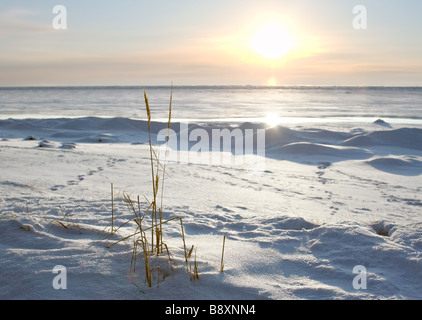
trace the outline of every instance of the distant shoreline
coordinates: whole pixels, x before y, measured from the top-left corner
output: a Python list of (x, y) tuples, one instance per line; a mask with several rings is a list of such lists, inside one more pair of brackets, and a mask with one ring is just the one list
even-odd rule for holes
[(177, 85), (173, 86), (169, 85), (131, 85), (127, 86), (123, 85), (106, 85), (104, 86), (98, 85), (88, 86), (0, 86), (0, 90), (18, 90), (45, 89), (47, 90), (64, 89), (68, 90), (75, 89), (79, 90), (84, 89), (128, 89), (172, 89), (287, 89), (292, 90), (296, 89), (300, 90), (307, 89), (315, 90), (322, 89), (330, 89), (334, 90), (338, 89), (342, 90), (347, 89), (363, 89), (367, 90), (400, 89), (408, 90), (409, 89), (413, 90), (417, 89), (418, 90), (422, 89), (422, 86), (370, 86), (330, 85), (325, 86), (323, 85), (293, 85), (277, 86), (255, 85)]

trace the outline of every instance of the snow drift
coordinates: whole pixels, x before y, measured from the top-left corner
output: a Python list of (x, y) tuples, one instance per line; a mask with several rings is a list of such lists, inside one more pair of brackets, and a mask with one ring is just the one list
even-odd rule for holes
[[(422, 299), (422, 227), (421, 218), (422, 130), (415, 128), (388, 128), (384, 126), (345, 129), (277, 126), (271, 128), (259, 123), (231, 123), (230, 128), (266, 130), (265, 170), (255, 170), (245, 166), (168, 163), (165, 189), (163, 216), (179, 216), (183, 218), (188, 246), (195, 245), (200, 279), (191, 281), (185, 270), (179, 229), (170, 223), (165, 230), (165, 240), (173, 256), (173, 270), (164, 279), (155, 273), (152, 288), (148, 288), (142, 270), (130, 274), (131, 239), (109, 249), (107, 245), (121, 237), (107, 233), (111, 217), (110, 182), (116, 186), (114, 209), (116, 225), (121, 225), (132, 216), (123, 200), (123, 193), (149, 196), (151, 175), (146, 121), (130, 119), (85, 117), (79, 118), (0, 120), (0, 274), (0, 298), (5, 299), (318, 299)], [(67, 290), (58, 290), (53, 287), (54, 269), (59, 264), (67, 269)], [(366, 271), (366, 288), (355, 288), (355, 266), (364, 266)], [(208, 132), (214, 128), (228, 127), (226, 123), (194, 123), (188, 130), (200, 128)], [(224, 273), (219, 271), (223, 236), (227, 236)], [(167, 123), (153, 122), (153, 135), (165, 128)], [(118, 231), (124, 236), (133, 232), (125, 225)], [(180, 136), (179, 123), (172, 123), (172, 129)], [(147, 209), (147, 203), (142, 196), (141, 209)]]

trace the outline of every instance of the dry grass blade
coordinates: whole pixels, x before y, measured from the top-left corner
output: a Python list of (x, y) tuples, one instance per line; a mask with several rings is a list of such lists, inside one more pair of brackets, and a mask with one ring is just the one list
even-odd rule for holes
[(170, 261), (174, 260), (173, 259), (169, 250), (167, 244), (163, 243), (163, 244), (165, 247)]
[(149, 265), (148, 248), (147, 240), (145, 235), (144, 233), (141, 237), (141, 242), (144, 255), (145, 269), (146, 278), (148, 283), (149, 287), (151, 287), (151, 269)]
[(196, 252), (196, 248), (195, 250), (195, 254), (194, 265), (193, 278), (195, 279), (199, 279), (198, 269), (197, 265)]
[(59, 225), (66, 229), (68, 229), (68, 225), (67, 227), (65, 224), (58, 220), (52, 220), (51, 222)]
[(226, 236), (224, 236), (223, 243), (222, 254), (220, 268), (220, 272), (223, 272), (224, 270), (224, 256), (225, 244)]
[(172, 94), (173, 88), (171, 88), (170, 99), (169, 107), (169, 111), (168, 126), (167, 125), (168, 130), (167, 141), (169, 140), (169, 136), (171, 121), (172, 105)]
[(151, 217), (152, 219), (151, 240), (151, 244), (153, 248), (154, 246), (154, 234), (153, 236), (154, 228), (154, 219), (156, 219), (156, 198), (157, 192), (155, 178), (154, 170), (153, 157), (153, 152), (155, 156), (157, 159), (157, 157), (152, 147), (151, 136), (151, 112), (150, 110), (148, 98), (145, 89), (144, 91), (144, 96), (146, 108), (148, 118), (148, 122), (149, 144), (150, 151), (151, 173), (152, 179), (153, 195), (154, 199), (152, 203), (153, 205), (152, 209), (152, 213)]
[(150, 128), (151, 120), (151, 114), (149, 104), (148, 98), (145, 89), (144, 92), (144, 96), (146, 107), (147, 114), (148, 118), (148, 124)]
[(123, 196), (125, 201), (130, 208), (133, 212), (136, 218), (139, 219), (138, 215), (136, 211), (135, 205), (134, 205), (133, 201), (128, 194), (124, 193)]
[(187, 255), (187, 259), (190, 259), (190, 257), (194, 248), (194, 246), (193, 244), (188, 254)]
[(172, 97), (173, 87), (171, 87), (170, 99), (169, 108), (169, 115), (167, 129), (168, 129), (166, 141), (166, 148), (164, 164), (161, 191), (161, 200), (159, 213), (160, 215), (160, 227), (161, 241), (160, 239), (161, 245), (161, 252), (163, 251), (162, 244), (162, 213), (163, 201), (164, 187), (164, 183), (166, 171), (166, 167), (168, 151), (169, 142), (170, 130), (171, 121), (172, 101)]
[(132, 270), (134, 273), (136, 269), (136, 264), (137, 248), (137, 240), (135, 239), (133, 243), (133, 247), (131, 263), (130, 270)]

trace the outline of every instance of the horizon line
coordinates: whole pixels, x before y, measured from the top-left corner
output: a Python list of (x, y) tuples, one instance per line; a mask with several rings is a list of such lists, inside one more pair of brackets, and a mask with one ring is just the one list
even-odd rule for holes
[(80, 89), (84, 88), (89, 89), (125, 89), (160, 88), (170, 89), (173, 88), (266, 88), (270, 89), (295, 88), (422, 88), (422, 85), (277, 85), (273, 86), (269, 85), (253, 85), (249, 84), (245, 85), (240, 85), (236, 84), (230, 85), (222, 85), (217, 84), (213, 85), (33, 85), (11, 86), (0, 86), (0, 89), (53, 89), (57, 88), (68, 89)]

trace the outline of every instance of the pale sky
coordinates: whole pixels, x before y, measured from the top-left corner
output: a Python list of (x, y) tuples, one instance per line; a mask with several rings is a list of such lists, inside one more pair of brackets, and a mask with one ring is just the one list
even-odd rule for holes
[[(422, 86), (422, 0), (398, 0), (278, 0), (274, 1), (224, 0), (118, 0), (2, 0), (0, 4), (0, 86), (149, 85), (260, 85), (381, 85)], [(56, 4), (66, 7), (66, 29), (54, 29), (53, 20), (59, 15), (52, 12)], [(363, 12), (353, 13), (353, 7), (362, 5), (366, 10), (366, 28), (355, 29), (356, 23), (364, 28)]]

